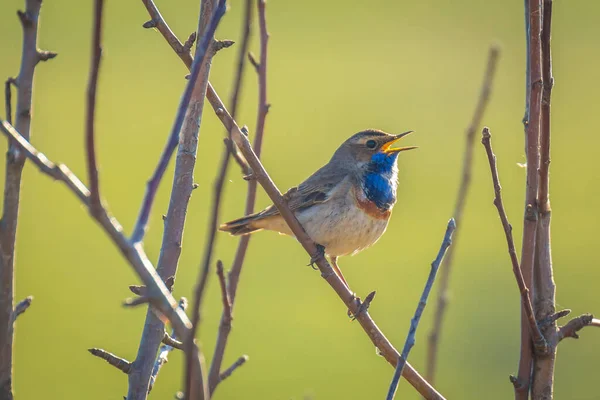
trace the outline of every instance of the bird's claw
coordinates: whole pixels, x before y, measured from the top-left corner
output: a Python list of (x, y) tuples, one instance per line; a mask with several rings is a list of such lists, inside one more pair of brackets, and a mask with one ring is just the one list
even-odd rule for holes
[(353, 296), (352, 301), (356, 300), (358, 303), (357, 313), (352, 313), (352, 311), (348, 309), (348, 315), (351, 319), (353, 321), (361, 314), (367, 311), (377, 292), (373, 291), (367, 295), (364, 301), (363, 301), (353, 293)]
[(315, 255), (311, 256), (310, 262), (306, 265), (311, 267), (315, 270), (319, 269), (313, 265), (321, 258), (325, 256), (325, 247), (319, 244), (316, 244), (317, 252)]

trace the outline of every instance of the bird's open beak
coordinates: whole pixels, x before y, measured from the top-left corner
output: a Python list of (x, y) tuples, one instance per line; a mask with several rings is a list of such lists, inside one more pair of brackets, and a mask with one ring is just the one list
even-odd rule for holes
[(393, 136), (389, 142), (385, 143), (382, 147), (383, 152), (387, 154), (398, 153), (402, 151), (404, 151), (419, 148), (416, 146), (412, 146), (400, 147), (392, 148), (391, 146), (397, 142), (402, 138), (414, 132), (412, 131), (408, 131), (403, 133)]

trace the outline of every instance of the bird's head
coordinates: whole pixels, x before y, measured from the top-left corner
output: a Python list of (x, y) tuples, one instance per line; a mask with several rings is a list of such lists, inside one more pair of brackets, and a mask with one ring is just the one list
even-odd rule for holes
[(398, 147), (393, 147), (400, 139), (413, 132), (410, 131), (395, 135), (390, 134), (377, 130), (366, 130), (355, 134), (344, 142), (338, 149), (334, 155), (334, 159), (338, 159), (340, 162), (351, 163), (358, 167), (365, 165), (375, 160), (385, 160), (394, 162), (400, 152), (417, 148), (416, 146)]

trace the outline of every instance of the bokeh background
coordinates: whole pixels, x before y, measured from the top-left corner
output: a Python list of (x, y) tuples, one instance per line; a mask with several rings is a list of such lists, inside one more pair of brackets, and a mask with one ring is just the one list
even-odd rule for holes
[[(378, 290), (371, 314), (392, 342), (401, 347), (425, 280), (453, 208), (460, 175), (465, 130), (475, 105), (490, 43), (503, 47), (492, 98), (484, 121), (492, 130), (507, 210), (520, 244), (525, 172), (518, 164), (524, 162), (523, 128), (525, 51), (522, 2), (448, 1), (305, 1), (269, 1), (268, 16), (270, 34), (269, 99), (272, 104), (264, 142), (264, 163), (281, 190), (295, 185), (326, 162), (338, 145), (350, 135), (370, 126), (396, 133), (410, 129), (418, 132), (405, 142), (421, 149), (401, 155), (399, 200), (386, 235), (370, 250), (340, 261), (347, 278), (359, 295)], [(15, 390), (18, 399), (115, 399), (126, 393), (127, 378), (86, 351), (99, 346), (130, 360), (135, 357), (145, 314), (144, 309), (127, 310), (121, 306), (130, 285), (139, 280), (71, 192), (26, 165), (17, 255), (17, 298), (35, 295), (33, 307), (19, 319), (16, 335)], [(251, 360), (217, 390), (216, 399), (360, 399), (384, 397), (393, 372), (356, 323), (349, 323), (344, 306), (307, 263), (307, 255), (294, 240), (269, 232), (253, 236), (240, 285), (233, 330), (224, 365), (247, 353)], [(600, 311), (597, 287), (600, 275), (596, 253), (599, 217), (597, 164), (600, 49), (599, 3), (586, 0), (554, 4), (553, 45), (555, 86), (552, 99), (552, 162), (553, 248), (558, 308), (572, 308), (575, 314)], [(508, 375), (517, 371), (519, 336), (519, 300), (500, 223), (492, 203), (493, 192), (483, 148), (476, 144), (473, 178), (451, 281), (452, 294), (442, 338), (437, 388), (450, 399), (501, 399), (513, 396)], [(140, 1), (107, 2), (104, 56), (100, 80), (97, 126), (102, 189), (111, 211), (130, 232), (148, 179), (171, 127), (187, 70), (156, 31), (141, 29), (148, 16)], [(92, 14), (90, 1), (46, 0), (42, 12), (39, 46), (60, 53), (54, 61), (37, 66), (32, 141), (53, 160), (65, 162), (84, 180), (83, 134), (84, 94), (88, 71)], [(190, 296), (202, 255), (216, 165), (222, 148), (223, 127), (208, 106), (203, 119), (195, 179), (199, 186), (190, 203), (175, 296)], [(556, 398), (596, 400), (600, 353), (600, 333), (589, 329), (579, 341), (567, 340), (560, 346), (556, 372)], [(23, 1), (6, 0), (1, 3), (0, 46), (3, 55), (1, 79), (18, 74), (22, 31), (15, 13)], [(197, 25), (198, 1), (157, 2), (178, 37), (185, 38)], [(169, 169), (155, 205), (145, 247), (153, 261), (158, 255), (173, 170)], [(200, 336), (208, 357), (212, 354), (221, 308), (217, 281), (210, 281)], [(242, 214), (246, 185), (234, 165), (228, 177), (221, 221)], [(180, 387), (182, 356), (176, 351), (159, 377), (151, 398), (171, 398)], [(236, 48), (217, 54), (210, 79), (223, 99), (229, 98)], [(239, 122), (254, 128), (256, 112), (256, 75), (247, 70)], [(232, 0), (217, 37), (239, 40), (242, 2)], [(424, 372), (425, 347), (434, 307), (427, 307), (410, 362)], [(220, 233), (215, 256), (229, 266), (238, 240)], [(398, 398), (418, 397), (409, 384), (402, 380)], [(258, 205), (264, 207), (269, 201), (261, 190)], [(259, 51), (256, 34), (251, 49)]]

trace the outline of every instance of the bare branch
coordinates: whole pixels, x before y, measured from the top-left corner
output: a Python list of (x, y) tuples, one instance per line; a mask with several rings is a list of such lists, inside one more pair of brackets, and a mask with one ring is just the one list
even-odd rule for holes
[[(536, 318), (540, 320), (555, 314), (555, 300), (556, 286), (554, 281), (551, 248), (551, 209), (549, 195), (550, 135), (550, 108), (551, 92), (553, 84), (551, 49), (552, 0), (543, 0), (543, 15), (541, 39), (541, 67), (543, 87), (540, 100), (541, 105), (532, 108), (532, 121), (539, 120), (539, 160), (538, 213), (538, 223), (536, 235), (536, 253), (534, 267), (534, 299)], [(552, 398), (556, 355), (556, 347), (561, 338), (555, 321), (543, 327), (542, 332), (549, 343), (549, 354), (535, 358), (532, 377), (531, 395), (533, 400)], [(534, 112), (541, 113), (537, 118), (533, 117)], [(537, 58), (537, 54), (530, 55)]]
[(181, 350), (183, 350), (183, 343), (180, 341), (171, 336), (166, 332), (165, 331), (162, 341), (162, 343), (168, 346)]
[(387, 396), (387, 400), (393, 400), (395, 395), (402, 372), (408, 358), (409, 353), (415, 343), (415, 337), (417, 328), (426, 305), (427, 301), (435, 280), (438, 270), (446, 252), (452, 243), (452, 235), (457, 227), (454, 218), (451, 218), (448, 223), (442, 244), (436, 258), (431, 265), (431, 270), (416, 310), (410, 324), (409, 332), (403, 348), (402, 354), (396, 366), (394, 375)]
[[(117, 246), (141, 279), (149, 289), (150, 298), (156, 299), (156, 304), (160, 311), (167, 316), (181, 337), (186, 337), (191, 325), (185, 313), (178, 309), (177, 304), (163, 282), (156, 273), (154, 268), (148, 259), (142, 247), (138, 244), (131, 243), (123, 234), (122, 228), (116, 219), (108, 214), (104, 208), (101, 213), (94, 217), (113, 242)], [(5, 121), (0, 121), (0, 131), (13, 141), (19, 150), (37, 166), (40, 171), (66, 184), (69, 189), (88, 207), (90, 206), (90, 196), (89, 191), (73, 173), (64, 165), (56, 165), (36, 149), (18, 133), (12, 125)]]
[(476, 107), (469, 126), (466, 131), (465, 147), (462, 170), (462, 176), (453, 213), (458, 228), (454, 234), (454, 246), (450, 247), (444, 260), (438, 287), (438, 294), (434, 314), (434, 321), (428, 339), (426, 378), (432, 385), (435, 380), (439, 339), (441, 332), (449, 295), (449, 280), (452, 269), (454, 252), (459, 235), (462, 218), (470, 185), (473, 160), (473, 151), (476, 133), (479, 128), (490, 98), (492, 86), (500, 51), (499, 46), (493, 45), (489, 48), (487, 64)]
[(485, 148), (491, 172), (495, 194), (494, 203), (497, 209), (503, 226), (513, 270), (522, 299), (522, 307), (524, 308), (528, 323), (528, 328), (541, 354), (547, 354), (547, 344), (536, 322), (530, 297), (528, 288), (525, 283), (518, 261), (512, 234), (512, 227), (509, 222), (507, 216), (502, 200), (501, 189), (496, 163), (496, 157), (493, 152), (491, 145), (491, 135), (488, 127), (483, 127), (482, 142)]
[[(231, 327), (233, 300), (234, 300), (244, 256), (238, 259), (236, 252), (236, 258), (229, 276), (229, 288), (226, 287), (223, 296), (224, 307), (220, 323), (216, 346), (213, 356), (209, 373), (209, 386), (212, 394), (220, 381), (221, 367)], [(234, 88), (231, 99), (231, 114), (232, 118), (236, 117), (239, 95), (248, 47), (251, 30), (252, 8), (252, 0), (246, 0), (243, 19), (243, 25), (241, 45), (238, 52), (237, 59), (237, 65)], [(228, 128), (228, 137), (230, 140), (231, 154), (235, 154), (237, 150), (235, 145), (231, 139), (233, 126)], [(224, 273), (222, 276), (222, 264), (219, 270), (219, 263), (217, 271), (221, 282), (225, 282)], [(212, 227), (211, 235), (216, 234), (217, 220)], [(244, 254), (248, 243), (246, 238), (245, 243)], [(262, 132), (257, 132), (257, 137), (262, 136)], [(264, 45), (261, 39), (261, 48)], [(238, 253), (240, 249), (238, 246)]]
[[(4, 327), (0, 332), (0, 398), (13, 399), (12, 388), (13, 339), (14, 327), (12, 323), (14, 302), (14, 289), (15, 245), (17, 231), (20, 201), (21, 180), (25, 157), (19, 150), (18, 146), (9, 139), (9, 148), (6, 154), (6, 159), (2, 216), (0, 222), (0, 326)], [(17, 14), (21, 22), (23, 37), (20, 70), (16, 79), (16, 102), (15, 125), (27, 141), (30, 137), (30, 133), (33, 87), (35, 68), (39, 61), (37, 46), (38, 23), (40, 14), (41, 0), (25, 0), (25, 11), (18, 11)], [(15, 84), (10, 78), (5, 84), (5, 94), (7, 117), (8, 121), (12, 119), (10, 84)]]
[[(212, 206), (211, 204), (210, 218), (204, 251), (204, 255), (201, 264), (194, 293), (193, 305), (191, 318), (192, 322), (192, 335), (195, 336), (200, 322), (200, 308), (209, 274), (217, 234), (221, 203), (221, 199), (230, 158), (230, 148), (226, 142), (222, 153), (221, 160), (216, 179), (214, 184)], [(242, 81), (245, 62), (244, 54), (248, 45), (249, 29), (244, 31), (238, 57), (238, 63), (234, 79), (234, 86), (231, 99), (231, 108), (232, 118), (235, 118), (241, 91)], [(212, 391), (210, 383), (210, 371), (208, 380), (209, 391)], [(190, 376), (188, 373), (187, 386), (191, 385)], [(231, 132), (229, 132), (227, 137), (231, 137)], [(211, 364), (211, 371), (214, 367)]]
[(14, 324), (17, 318), (27, 310), (30, 306), (32, 302), (33, 298), (33, 296), (28, 296), (23, 300), (21, 301), (16, 305), (11, 318), (11, 324), (15, 325)]
[[(191, 69), (193, 59), (191, 53), (185, 50), (184, 43), (183, 45), (170, 28), (160, 13), (153, 0), (141, 0), (146, 8), (151, 18), (152, 28), (156, 28), (162, 35), (170, 46), (184, 63), (188, 69)], [(206, 96), (215, 111), (221, 109), (223, 113), (219, 117), (224, 124), (229, 133), (231, 125), (232, 118), (209, 81), (207, 89)], [(248, 175), (250, 170), (246, 161), (239, 151), (236, 150), (233, 154), (236, 161), (241, 167), (243, 174)]]
[(91, 204), (90, 211), (97, 212), (101, 206), (100, 200), (99, 181), (96, 156), (94, 126), (95, 122), (96, 100), (97, 85), (102, 53), (102, 28), (103, 0), (94, 0), (94, 20), (92, 45), (91, 64), (87, 92), (86, 119), (86, 141), (87, 163), (90, 186), (90, 198)]
[(238, 358), (232, 365), (220, 374), (219, 378), (219, 382), (220, 382), (226, 379), (238, 368), (245, 364), (249, 359), (248, 355), (243, 355)]
[(8, 122), (12, 124), (12, 86), (16, 84), (16, 82), (13, 77), (9, 77), (5, 82), (5, 108), (6, 118)]
[(559, 341), (565, 338), (572, 337), (570, 338), (578, 339), (579, 337), (578, 332), (582, 329), (587, 326), (595, 326), (600, 327), (599, 320), (595, 320), (592, 314), (585, 314), (571, 320), (565, 325), (559, 328), (558, 333), (558, 339)]
[[(527, 161), (526, 204), (524, 216), (521, 260), (520, 265), (525, 287), (533, 289), (533, 281), (534, 259), (536, 251), (536, 239), (538, 208), (537, 201), (539, 158), (540, 111), (542, 82), (541, 59), (541, 45), (540, 41), (542, 9), (541, 0), (526, 0), (525, 4), (528, 23), (527, 37), (528, 43), (527, 66), (528, 64), (527, 92), (529, 96), (526, 107), (525, 132), (525, 142)], [(515, 400), (526, 400), (528, 396), (533, 358), (531, 320), (527, 309), (522, 309), (521, 316), (521, 344), (518, 377), (523, 386), (515, 389)], [(542, 342), (534, 337), (535, 352), (539, 353), (543, 349)], [(533, 303), (533, 292), (528, 292), (529, 301)]]
[[(152, 390), (162, 366), (168, 362), (168, 354), (175, 348), (183, 351), (183, 343), (175, 339), (175, 332), (171, 332), (173, 336), (170, 336), (165, 330), (162, 341), (164, 344), (160, 349), (159, 353), (154, 364), (148, 387), (148, 393)], [(179, 306), (184, 312), (187, 307), (187, 299), (184, 297), (179, 300)]]
[(225, 12), (224, 0), (220, 0), (216, 10), (215, 16), (210, 21), (198, 44), (194, 60), (191, 66), (190, 78), (187, 84), (179, 104), (176, 117), (166, 145), (160, 157), (159, 162), (152, 176), (148, 182), (146, 191), (138, 218), (132, 236), (132, 242), (141, 242), (145, 233), (150, 213), (157, 190), (168, 165), (172, 155), (177, 146), (179, 139), (179, 134), (183, 125), (187, 110), (206, 55), (211, 49), (214, 33), (222, 16)]
[(87, 350), (91, 353), (91, 354), (104, 360), (109, 364), (113, 366), (121, 371), (126, 374), (129, 374), (131, 370), (131, 363), (128, 361), (113, 354), (102, 349), (96, 348), (91, 348)]

